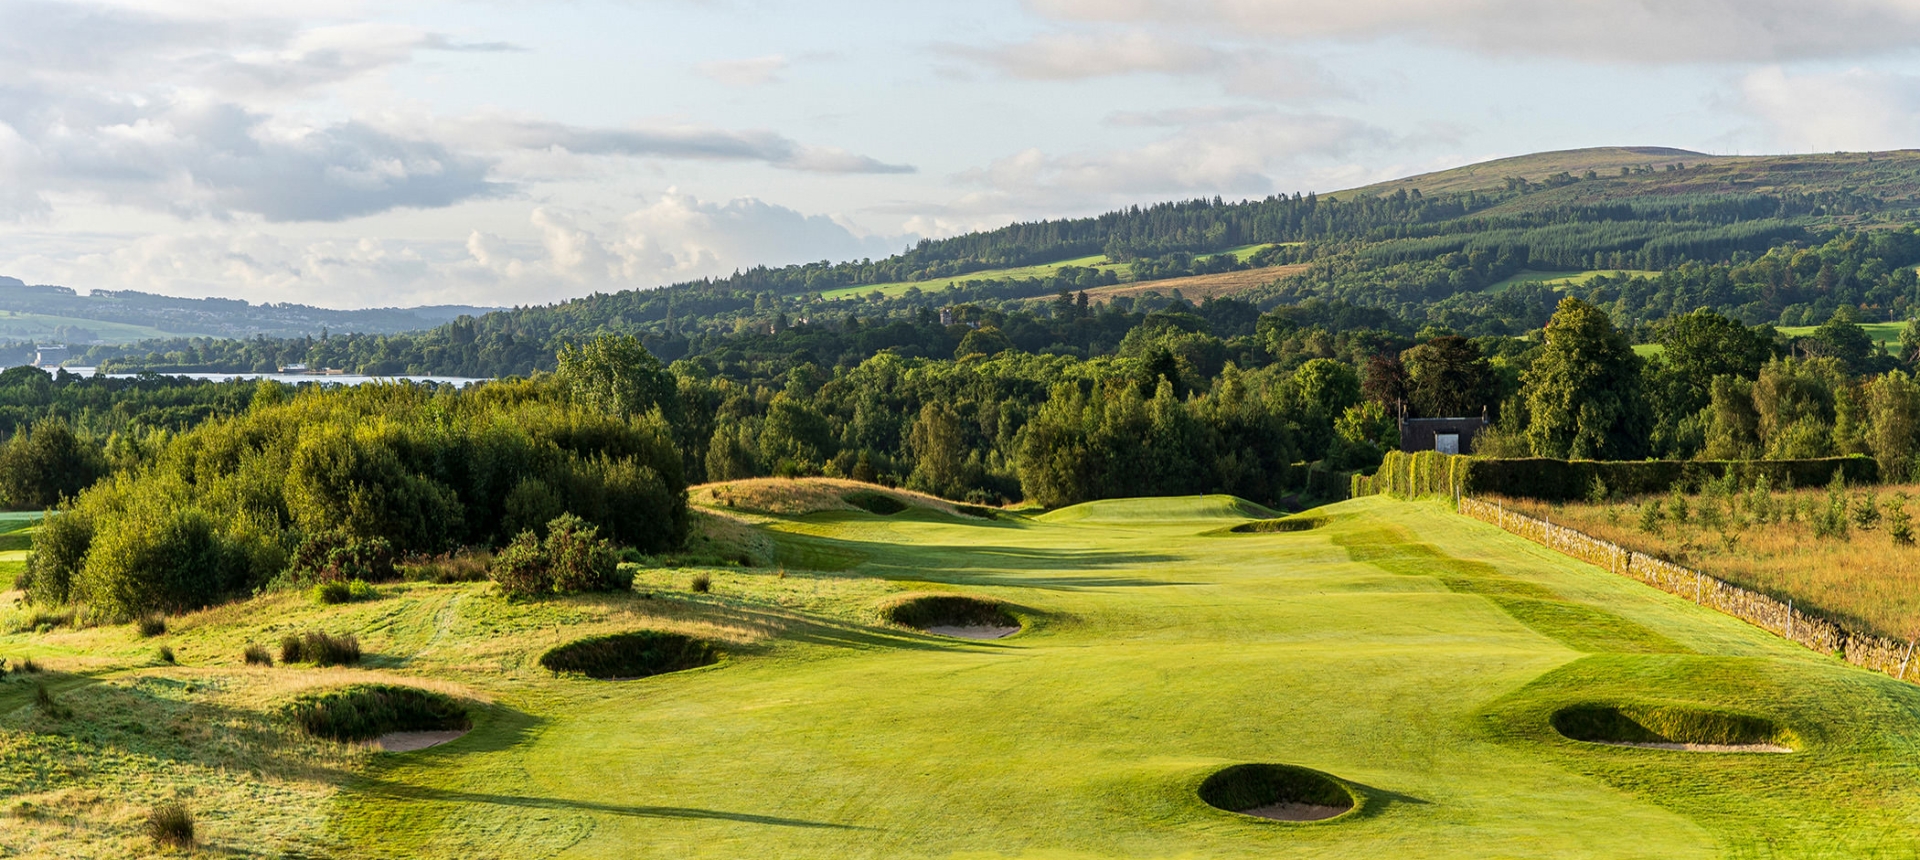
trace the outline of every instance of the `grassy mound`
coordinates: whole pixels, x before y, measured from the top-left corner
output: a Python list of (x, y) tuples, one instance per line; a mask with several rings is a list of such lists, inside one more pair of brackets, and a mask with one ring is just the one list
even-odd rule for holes
[(1021, 627), (1021, 623), (1002, 602), (991, 598), (952, 594), (907, 594), (890, 599), (879, 607), (880, 617), (889, 622), (923, 630), (934, 627)]
[(1596, 743), (1667, 744), (1795, 747), (1799, 739), (1790, 731), (1765, 718), (1723, 711), (1682, 707), (1596, 704), (1580, 704), (1561, 709), (1552, 715), (1551, 722), (1556, 731), (1571, 739)]
[(1228, 811), (1244, 813), (1283, 804), (1291, 804), (1349, 811), (1358, 805), (1359, 799), (1347, 786), (1330, 776), (1307, 768), (1281, 764), (1241, 764), (1228, 767), (1209, 776), (1201, 785), (1198, 792), (1201, 800), (1216, 808)]
[(285, 713), (309, 735), (339, 741), (368, 741), (392, 732), (413, 731), (451, 731), (468, 729), (472, 725), (463, 705), (446, 695), (413, 687), (377, 684), (357, 684), (301, 696), (285, 707)]
[(1328, 518), (1312, 517), (1290, 517), (1278, 519), (1263, 519), (1230, 527), (1232, 533), (1281, 533), (1307, 531), (1327, 525)]
[(1202, 496), (1164, 497), (1100, 500), (1062, 508), (1037, 517), (1039, 521), (1057, 524), (1166, 524), (1185, 521), (1231, 519), (1236, 520), (1278, 518), (1281, 513), (1230, 494)]
[(705, 484), (689, 488), (689, 500), (692, 505), (713, 509), (790, 516), (836, 511), (863, 511), (887, 516), (911, 509), (924, 509), (955, 516), (971, 517), (979, 515), (963, 511), (955, 503), (922, 493), (845, 479), (827, 478), (757, 478)]
[(583, 639), (548, 650), (539, 660), (541, 666), (556, 673), (572, 673), (603, 680), (640, 678), (709, 665), (717, 661), (719, 652), (707, 641), (671, 632), (645, 630)]

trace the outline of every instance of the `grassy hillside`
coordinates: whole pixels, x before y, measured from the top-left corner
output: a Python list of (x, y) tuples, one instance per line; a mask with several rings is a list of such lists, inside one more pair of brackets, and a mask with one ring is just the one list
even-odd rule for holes
[[(1920, 689), (1801, 650), (1738, 622), (1551, 553), (1434, 505), (1363, 499), (1320, 510), (1327, 523), (1309, 532), (1239, 535), (1221, 528), (1262, 512), (1227, 498), (1100, 502), (1035, 518), (974, 519), (916, 507), (887, 517), (859, 511), (753, 515), (751, 530), (828, 568), (651, 568), (638, 571), (633, 594), (509, 603), (482, 584), (384, 586), (372, 601), (325, 608), (288, 593), (170, 620), (165, 636), (143, 640), (127, 627), (0, 636), (0, 655), (32, 656), (51, 671), (0, 683), (0, 789), (9, 807), (0, 849), (39, 856), (137, 856), (149, 850), (137, 831), (148, 804), (180, 796), (196, 811), (202, 843), (214, 853), (360, 857), (1387, 857), (1912, 857), (1920, 819)], [(300, 691), (370, 679), (420, 685), (467, 699), (475, 717), (471, 735), (422, 752), (392, 754), (301, 737), (273, 713)], [(1795, 752), (1719, 754), (1603, 746), (1562, 738), (1550, 721), (1563, 706), (1693, 707), (1778, 722)], [(1195, 792), (1207, 775), (1244, 761), (1306, 765), (1343, 779), (1362, 798), (1359, 810), (1323, 823), (1282, 824), (1209, 807)], [(619, 683), (556, 677), (534, 663), (548, 647), (593, 634), (644, 627), (709, 638), (725, 655), (709, 667)], [(1012, 638), (976, 643), (882, 623), (876, 609), (906, 592), (965, 593), (1004, 600), (1026, 628)], [(357, 632), (370, 658), (357, 670), (240, 666), (242, 645), (309, 628)], [(55, 714), (32, 703), (36, 680), (53, 690)], [(154, 660), (157, 644), (173, 647), (180, 666)]]
[[(168, 331), (153, 327), (106, 320), (51, 315), (17, 311), (0, 311), (0, 339), (54, 343), (70, 341), (96, 341), (112, 344), (124, 344), (147, 339), (175, 336), (181, 333)], [(92, 338), (72, 337), (74, 328), (92, 333)], [(212, 334), (208, 330), (197, 331), (189, 330), (194, 334)]]
[[(847, 287), (823, 292), (823, 298), (832, 299), (869, 295), (875, 291), (886, 297), (896, 297), (904, 294), (911, 288), (930, 291), (943, 289), (949, 285), (961, 285), (981, 282), (1046, 278), (1069, 266), (1110, 270), (1123, 280), (1133, 276), (1132, 263), (1114, 262), (1103, 254), (1066, 259), (1046, 264), (987, 270), (946, 278), (917, 281), (900, 281)], [(1228, 249), (1212, 254), (1197, 255), (1201, 259), (1230, 255), (1243, 262), (1267, 244), (1253, 244)]]
[(1678, 163), (1719, 162), (1725, 158), (1676, 148), (1643, 147), (1597, 147), (1545, 152), (1496, 159), (1335, 192), (1325, 196), (1338, 199), (1417, 190), (1427, 194), (1503, 189), (1509, 176), (1538, 182), (1560, 173), (1581, 175), (1590, 170), (1600, 173), (1617, 174), (1622, 167), (1631, 169)]
[[(1906, 322), (1880, 322), (1876, 323), (1862, 323), (1861, 326), (1876, 343), (1883, 345), (1897, 354), (1900, 347), (1900, 334), (1906, 326)], [(1794, 337), (1811, 336), (1816, 330), (1818, 326), (1790, 326), (1777, 329), (1783, 334)]]

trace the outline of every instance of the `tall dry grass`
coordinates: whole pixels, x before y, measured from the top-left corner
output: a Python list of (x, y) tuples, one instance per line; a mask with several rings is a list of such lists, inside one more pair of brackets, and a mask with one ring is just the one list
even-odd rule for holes
[[(1638, 551), (1666, 559), (1742, 587), (1794, 602), (1795, 607), (1816, 612), (1861, 631), (1906, 641), (1920, 637), (1920, 547), (1897, 540), (1891, 533), (1892, 510), (1900, 506), (1910, 517), (1920, 506), (1920, 484), (1844, 490), (1845, 528), (1836, 532), (1830, 516), (1831, 489), (1813, 488), (1784, 491), (1749, 487), (1595, 502), (1553, 504), (1530, 500), (1489, 498), (1517, 512), (1541, 518)], [(1649, 505), (1659, 509), (1658, 517), (1648, 517)], [(1862, 515), (1870, 504), (1878, 517)], [(1903, 495), (1904, 507), (1895, 503)]]

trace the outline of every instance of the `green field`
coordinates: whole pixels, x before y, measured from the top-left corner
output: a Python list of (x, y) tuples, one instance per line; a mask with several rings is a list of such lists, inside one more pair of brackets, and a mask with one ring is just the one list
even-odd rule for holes
[[(1312, 531), (1241, 535), (1225, 529), (1261, 512), (1224, 497), (1099, 502), (1040, 516), (974, 520), (917, 508), (890, 516), (845, 511), (750, 518), (788, 567), (715, 568), (710, 595), (687, 590), (693, 569), (641, 569), (634, 594), (507, 603), (484, 584), (386, 585), (379, 600), (324, 609), (286, 592), (169, 621), (181, 666), (163, 666), (127, 627), (0, 636), (0, 656), (32, 654), (49, 666), (68, 720), (38, 714), (19, 676), (0, 684), (0, 795), (13, 810), (0, 852), (83, 857), (137, 855), (143, 805), (180, 794), (196, 808), (204, 844), (229, 854), (377, 857), (1161, 858), (1915, 857), (1920, 840), (1920, 688), (1849, 667), (1663, 593), (1569, 560), (1433, 504), (1367, 498), (1320, 509)], [(420, 753), (384, 754), (301, 738), (271, 714), (298, 689), (372, 677), (427, 684), (484, 702), (471, 735)], [(1603, 746), (1564, 739), (1548, 723), (1560, 707), (1590, 703), (1697, 706), (1774, 719), (1799, 737), (1792, 754), (1692, 752)], [(624, 683), (555, 678), (532, 663), (546, 647), (593, 633), (653, 626), (719, 640), (728, 656), (718, 665)], [(1300, 764), (1343, 778), (1364, 798), (1358, 810), (1325, 823), (1278, 823), (1210, 808), (1195, 789), (1213, 771), (1243, 761)], [(1028, 629), (1005, 640), (970, 643), (881, 624), (872, 607), (904, 589), (993, 595), (1018, 607)], [(371, 655), (363, 669), (242, 668), (240, 645), (311, 627), (357, 632)]]
[(1656, 271), (1636, 270), (1586, 270), (1582, 271), (1559, 271), (1547, 272), (1525, 271), (1490, 285), (1485, 291), (1491, 293), (1500, 293), (1516, 285), (1540, 283), (1559, 288), (1571, 286), (1583, 286), (1597, 276), (1603, 275), (1610, 276), (1619, 275), (1657, 277), (1660, 273)]
[(141, 340), (184, 336), (182, 332), (161, 330), (157, 328), (117, 322), (9, 311), (0, 311), (0, 339), (25, 341), (52, 342), (63, 339), (55, 331), (62, 326), (79, 328), (91, 331), (100, 341), (111, 344), (124, 344)]
[[(1071, 259), (1040, 265), (980, 271), (949, 278), (896, 282), (842, 288), (823, 292), (823, 298), (834, 299), (857, 295), (864, 296), (875, 291), (891, 297), (903, 294), (910, 288), (917, 287), (924, 291), (937, 291), (951, 285), (958, 285), (987, 280), (1039, 279), (1048, 277), (1066, 266), (1093, 267), (1114, 271), (1123, 282), (1132, 276), (1132, 263), (1112, 263), (1102, 254)], [(1230, 254), (1243, 262), (1267, 245), (1262, 244), (1240, 246), (1209, 255), (1200, 255), (1201, 259)]]
[[(1903, 321), (1896, 322), (1876, 322), (1859, 324), (1873, 341), (1886, 347), (1897, 354), (1900, 347), (1899, 337), (1907, 323)], [(1813, 335), (1818, 326), (1779, 327), (1778, 332), (1791, 337), (1801, 337)]]

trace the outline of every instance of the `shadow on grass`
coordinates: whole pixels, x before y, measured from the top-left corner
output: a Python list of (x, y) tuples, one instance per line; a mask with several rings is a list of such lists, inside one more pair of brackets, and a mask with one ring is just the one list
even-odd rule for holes
[(684, 807), (616, 804), (555, 798), (474, 792), (433, 788), (380, 780), (371, 780), (355, 788), (367, 797), (399, 801), (419, 801), (494, 805), (520, 808), (599, 813), (638, 818), (717, 820), (772, 826), (823, 829), (860, 830), (871, 829), (859, 826), (747, 813)]
[(1374, 818), (1388, 814), (1396, 805), (1428, 805), (1432, 802), (1420, 798), (1368, 785), (1354, 781), (1342, 779), (1349, 788), (1363, 796), (1363, 801), (1352, 816), (1354, 820)]

